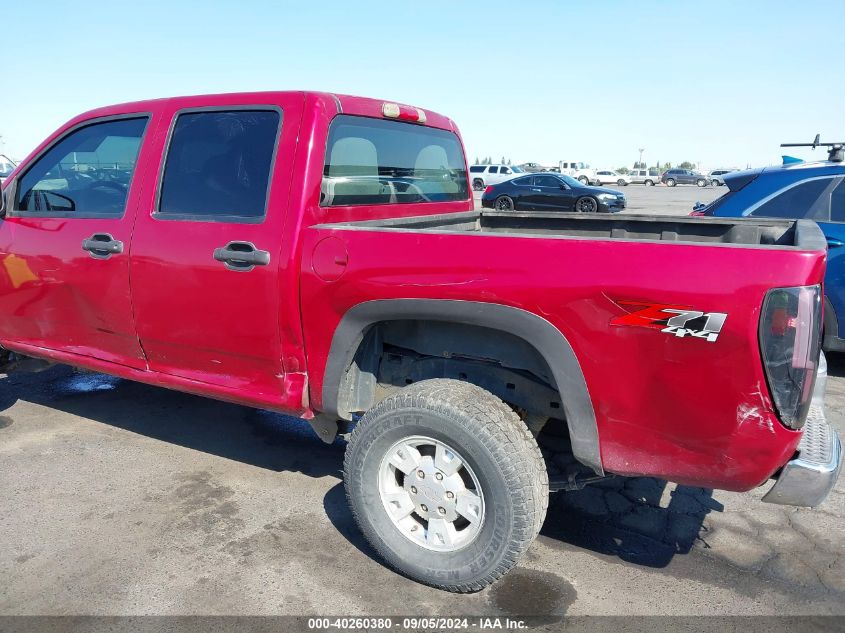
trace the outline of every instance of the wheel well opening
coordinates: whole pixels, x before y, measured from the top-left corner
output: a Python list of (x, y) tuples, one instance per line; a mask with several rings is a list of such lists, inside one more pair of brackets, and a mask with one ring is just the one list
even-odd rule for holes
[(493, 393), (519, 411), (526, 421), (533, 420), (534, 425), (542, 426), (539, 420), (555, 419), (565, 423), (564, 407), (553, 374), (546, 361), (537, 349), (525, 340), (508, 332), (479, 325), (443, 321), (410, 319), (378, 322), (370, 326), (364, 333), (341, 382), (338, 403), (338, 414), (348, 419), (355, 413), (365, 411), (398, 389), (429, 378), (451, 378), (475, 384)]

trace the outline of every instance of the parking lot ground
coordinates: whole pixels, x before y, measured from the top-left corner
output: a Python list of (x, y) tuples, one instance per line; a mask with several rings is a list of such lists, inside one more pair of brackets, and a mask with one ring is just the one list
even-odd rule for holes
[[(678, 486), (649, 478), (617, 479), (574, 493), (554, 493), (542, 533), (518, 568), (490, 588), (472, 595), (450, 594), (419, 585), (385, 568), (359, 534), (346, 504), (340, 474), (344, 441), (325, 446), (300, 420), (58, 366), (43, 373), (0, 377), (0, 614), (202, 615), (544, 615), (551, 619), (569, 615), (698, 615), (702, 614), (845, 615), (845, 481), (841, 480), (824, 505), (814, 510), (761, 504), (762, 490), (741, 494)], [(633, 211), (685, 213), (695, 200), (720, 194), (724, 189), (631, 187), (625, 188)], [(845, 355), (831, 355), (827, 405), (830, 419), (841, 434), (845, 429)]]
[[(814, 511), (761, 504), (762, 491), (734, 494), (677, 486), (651, 479), (619, 479), (575, 493), (555, 493), (543, 531), (519, 567), (492, 587), (472, 595), (453, 595), (416, 584), (383, 567), (357, 531), (345, 501), (340, 475), (343, 441), (324, 446), (303, 422), (290, 418), (58, 366), (41, 374), (0, 377), (0, 578), (0, 614), (361, 614), (430, 615), (697, 614), (845, 614), (845, 491), (841, 482), (824, 506)], [(839, 431), (845, 430), (845, 359), (832, 358), (828, 408)]]

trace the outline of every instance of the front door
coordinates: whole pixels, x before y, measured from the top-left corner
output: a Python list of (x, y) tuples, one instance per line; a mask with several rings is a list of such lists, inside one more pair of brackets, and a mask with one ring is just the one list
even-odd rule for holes
[(86, 356), (142, 369), (147, 366), (134, 329), (129, 279), (129, 256), (135, 208), (141, 186), (134, 174), (141, 171), (146, 158), (138, 155), (144, 137), (152, 126), (147, 115), (133, 114), (86, 121), (65, 131), (7, 187), (7, 216), (0, 224), (0, 338), (12, 347), (17, 343)]
[(238, 391), (246, 397), (277, 399), (282, 393), (283, 377), (279, 324), (280, 302), (296, 300), (279, 287), (280, 250), (285, 223), (291, 170), (302, 105), (302, 95), (277, 95), (258, 106), (237, 96), (218, 98), (213, 109), (182, 100), (181, 109), (166, 112), (170, 130), (158, 140), (163, 157), (157, 186), (139, 210), (131, 257), (131, 272), (139, 338), (153, 370)]
[(542, 201), (542, 208), (565, 211), (572, 210), (572, 201), (571, 190), (556, 177), (549, 175), (536, 175), (534, 181), (534, 188), (541, 190), (538, 199)]

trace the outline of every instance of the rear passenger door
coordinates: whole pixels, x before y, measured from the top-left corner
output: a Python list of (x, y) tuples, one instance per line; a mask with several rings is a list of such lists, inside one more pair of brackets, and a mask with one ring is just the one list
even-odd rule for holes
[(210, 108), (207, 99), (181, 100), (168, 113), (159, 144), (162, 157), (156, 186), (140, 211), (131, 256), (131, 273), (138, 334), (152, 370), (230, 389), (245, 398), (272, 399), (282, 394), (284, 370), (280, 353), (279, 301), (296, 300), (279, 287), (280, 248), (286, 215), (292, 165), (303, 100), (301, 95), (275, 95), (271, 102), (252, 103), (236, 96), (215, 98)]

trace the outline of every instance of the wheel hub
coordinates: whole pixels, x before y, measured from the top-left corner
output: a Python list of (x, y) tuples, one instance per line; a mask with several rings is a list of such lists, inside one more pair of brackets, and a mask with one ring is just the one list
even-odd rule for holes
[(428, 549), (443, 551), (454, 551), (467, 545), (479, 535), (484, 518), (484, 499), (477, 477), (461, 455), (441, 441), (421, 436), (414, 436), (396, 442), (385, 454), (379, 470), (379, 491), (383, 506), (394, 525), (406, 538)]
[(417, 470), (405, 478), (404, 487), (414, 504), (415, 512), (421, 517), (427, 520), (441, 518), (451, 522), (455, 521), (458, 517), (456, 504), (457, 494), (465, 488), (460, 475), (456, 473), (447, 475), (435, 466), (433, 457), (426, 456), (422, 458)]

